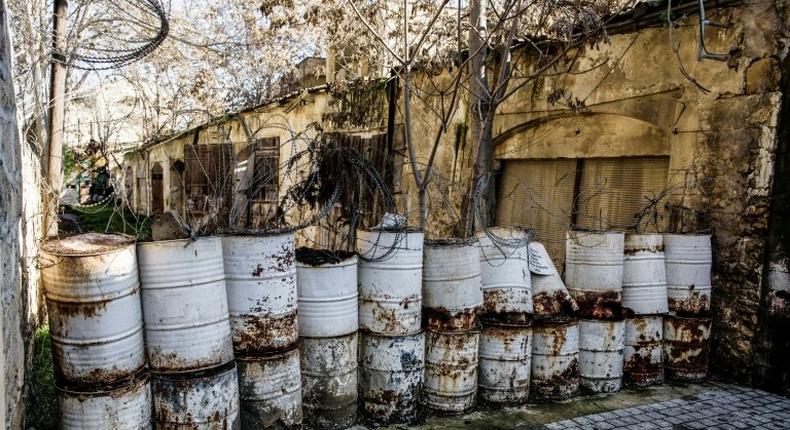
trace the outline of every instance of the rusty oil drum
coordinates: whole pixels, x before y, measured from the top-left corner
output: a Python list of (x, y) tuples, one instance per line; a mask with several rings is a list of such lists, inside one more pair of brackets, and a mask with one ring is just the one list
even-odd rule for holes
[(478, 390), (480, 398), (484, 401), (491, 403), (518, 404), (526, 402), (529, 396), (530, 388), (531, 362), (533, 343), (532, 325), (528, 324), (511, 324), (488, 320), (483, 320), (483, 327), (480, 335), (478, 381)]
[(264, 357), (237, 358), (237, 363), (239, 370), (239, 388), (241, 404), (241, 424), (243, 429), (275, 429), (298, 428), (303, 421), (302, 390), (300, 372), (300, 356), (298, 348), (282, 353)]
[(155, 428), (163, 430), (180, 430), (197, 428), (211, 430), (240, 430), (239, 409), (239, 388), (235, 363), (231, 362), (218, 368), (186, 374), (154, 374), (152, 380)]
[(92, 391), (57, 388), (57, 397), (59, 428), (63, 430), (104, 430), (108, 429), (131, 430), (152, 429), (152, 407), (151, 386), (147, 372), (141, 371), (135, 378), (115, 387), (105, 387), (99, 390)]
[(138, 262), (142, 288), (143, 311), (146, 335), (146, 347), (151, 370), (160, 373), (189, 372), (208, 369), (228, 363), (233, 360), (233, 354), (220, 238), (205, 237), (194, 240), (190, 239), (138, 243)]
[(624, 373), (624, 379), (627, 384), (638, 386), (647, 386), (663, 382), (664, 378), (662, 342), (663, 338), (663, 319), (661, 315), (653, 315), (651, 316), (639, 316), (626, 319), (625, 326)]
[(566, 269), (564, 281), (571, 295), (579, 306), (579, 316), (585, 318), (608, 319), (618, 319), (622, 317), (622, 293), (624, 250), (624, 234), (617, 232), (598, 233), (581, 231), (568, 231), (566, 245)]
[(90, 233), (51, 241), (42, 246), (40, 259), (42, 280), (48, 308), (55, 372), (61, 383), (78, 385), (109, 384), (133, 377), (145, 364), (142, 311), (134, 239), (128, 236)]
[[(344, 336), (355, 333), (358, 329), (358, 302), (357, 257), (346, 253), (299, 248), (297, 253), (298, 317), (299, 335), (305, 337), (331, 337)], [(308, 254), (308, 261), (299, 261), (303, 254)]]
[(370, 333), (387, 336), (408, 336), (418, 334), (421, 329), (423, 247), (424, 233), (417, 231), (358, 230), (356, 245), (360, 258), (358, 269), (359, 295), (359, 328)]
[(477, 374), (480, 331), (476, 330), (439, 332), (426, 330), (425, 335), (425, 364), (422, 397), (422, 404), (433, 410), (445, 412), (463, 412), (474, 406), (477, 390), (478, 378)]
[(530, 273), (528, 265), (527, 234), (525, 230), (496, 227), (483, 232), (478, 232), (477, 237), (479, 241), (481, 276), (484, 301), (482, 313), (486, 315), (508, 313), (533, 314), (533, 302)]
[(610, 320), (580, 319), (579, 324), (579, 363), (580, 385), (585, 392), (594, 393), (607, 393), (619, 391), (622, 385), (625, 326), (625, 320), (614, 321)]
[(575, 397), (578, 393), (580, 381), (578, 364), (579, 356), (579, 326), (577, 321), (568, 321), (566, 322), (541, 322), (533, 325), (533, 342), (531, 370), (531, 397), (537, 400), (563, 400)]
[(664, 241), (668, 300), (669, 310), (683, 316), (703, 316), (710, 310), (711, 292), (711, 284), (712, 252), (710, 235), (676, 234), (664, 234)]
[(422, 332), (407, 336), (380, 336), (360, 331), (359, 386), (361, 409), (367, 421), (377, 424), (406, 424), (414, 422), (418, 417), (419, 401), (423, 378), (425, 347), (425, 337)]
[(323, 429), (345, 429), (351, 427), (356, 419), (358, 392), (358, 337), (356, 332), (348, 335), (325, 338), (300, 337), (300, 350), (303, 404), (306, 425), (310, 428)]
[(477, 323), (477, 315), (483, 303), (480, 260), (476, 241), (468, 242), (461, 240), (433, 240), (425, 242), (422, 277), (423, 281), (423, 309), (428, 330), (459, 331), (473, 329)]
[(692, 382), (705, 379), (707, 375), (710, 347), (710, 339), (712, 323), (712, 318), (680, 317), (674, 314), (664, 315), (663, 323), (665, 372), (667, 379)]
[(659, 234), (626, 234), (624, 242), (623, 282), (623, 307), (629, 314), (638, 315), (655, 315), (668, 313), (665, 259), (663, 236)]
[(222, 238), (225, 279), (234, 349), (237, 355), (248, 356), (264, 355), (295, 348), (298, 342), (296, 266), (293, 234), (265, 236), (226, 236)]

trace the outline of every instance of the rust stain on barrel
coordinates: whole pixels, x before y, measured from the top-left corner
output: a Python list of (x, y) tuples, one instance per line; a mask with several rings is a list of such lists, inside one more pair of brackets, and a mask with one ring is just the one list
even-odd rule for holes
[(477, 313), (474, 309), (462, 312), (452, 312), (444, 308), (436, 307), (431, 308), (425, 307), (422, 312), (425, 327), (430, 330), (439, 331), (466, 331), (475, 328), (477, 324)]
[(244, 323), (244, 330), (234, 330), (233, 335), (233, 344), (237, 353), (246, 356), (265, 356), (293, 349), (298, 343), (298, 336), (297, 313), (293, 312), (287, 315), (278, 317), (263, 317), (252, 314), (242, 315)]
[(688, 287), (691, 291), (688, 297), (681, 300), (670, 297), (668, 299), (668, 305), (669, 309), (676, 312), (678, 316), (690, 317), (697, 316), (701, 316), (707, 313), (710, 308), (710, 298), (706, 295), (694, 290), (694, 284)]
[(617, 291), (607, 291), (597, 292), (579, 291), (572, 294), (579, 307), (579, 316), (583, 318), (588, 318), (610, 320), (618, 320), (623, 318), (622, 293)]

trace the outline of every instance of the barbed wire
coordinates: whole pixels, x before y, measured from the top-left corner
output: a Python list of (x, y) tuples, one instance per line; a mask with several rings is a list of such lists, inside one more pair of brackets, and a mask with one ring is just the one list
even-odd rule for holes
[[(115, 69), (128, 65), (145, 57), (151, 53), (163, 43), (169, 34), (170, 26), (166, 12), (159, 0), (106, 0), (115, 7), (107, 9), (118, 14), (110, 20), (111, 23), (122, 22), (127, 28), (119, 29), (117, 24), (113, 31), (106, 29), (100, 32), (107, 41), (99, 39), (83, 46), (75, 47), (72, 52), (65, 52), (53, 51), (52, 56), (54, 61), (59, 62), (73, 68), (84, 70), (106, 70)], [(122, 38), (123, 30), (132, 32), (132, 36), (128, 38)], [(146, 37), (139, 37), (139, 33), (149, 33), (153, 31), (153, 35)]]

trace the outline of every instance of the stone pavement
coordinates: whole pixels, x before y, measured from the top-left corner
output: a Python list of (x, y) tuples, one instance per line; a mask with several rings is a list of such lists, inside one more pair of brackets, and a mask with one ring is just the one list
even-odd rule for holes
[(770, 394), (759, 390), (729, 385), (723, 385), (717, 389), (702, 392), (692, 397), (675, 399), (583, 416), (547, 424), (545, 428), (551, 430), (563, 429), (568, 430), (593, 429), (597, 430), (624, 429), (644, 430), (657, 429), (687, 430), (694, 429), (716, 429), (725, 430), (748, 429), (771, 430), (790, 429), (790, 399)]
[(429, 417), (425, 423), (414, 428), (426, 430), (507, 430), (555, 430), (562, 429), (573, 430), (588, 429), (592, 430), (629, 429), (639, 430), (660, 429), (686, 430), (697, 429), (756, 429), (763, 430), (790, 429), (790, 399), (755, 389), (717, 382), (707, 382), (699, 384), (665, 384), (647, 388), (630, 388), (614, 394), (580, 397), (566, 402), (547, 404), (528, 404), (524, 406), (511, 408), (479, 409), (463, 416)]

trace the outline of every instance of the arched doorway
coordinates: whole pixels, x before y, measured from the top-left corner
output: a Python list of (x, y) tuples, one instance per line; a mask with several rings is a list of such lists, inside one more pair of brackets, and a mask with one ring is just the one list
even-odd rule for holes
[(163, 170), (160, 163), (155, 163), (151, 170), (151, 214), (160, 214), (164, 212), (164, 207)]

